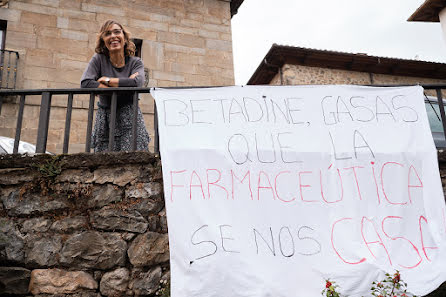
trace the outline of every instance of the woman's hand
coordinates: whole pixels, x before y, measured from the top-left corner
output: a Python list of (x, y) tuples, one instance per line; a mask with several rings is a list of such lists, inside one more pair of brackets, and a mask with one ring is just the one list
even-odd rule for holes
[(137, 77), (139, 74), (140, 73), (137, 72), (133, 73), (133, 74), (129, 76), (129, 78), (133, 79)]
[[(110, 87), (118, 87), (119, 85), (119, 78), (112, 78), (104, 76), (102, 77), (101, 77), (97, 80), (100, 84), (99, 88)], [(108, 79), (108, 84), (107, 82)]]

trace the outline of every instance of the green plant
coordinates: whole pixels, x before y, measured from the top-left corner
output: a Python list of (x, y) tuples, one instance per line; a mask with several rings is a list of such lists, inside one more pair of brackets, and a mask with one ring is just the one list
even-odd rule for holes
[(42, 176), (47, 178), (51, 178), (55, 177), (60, 174), (62, 170), (60, 162), (61, 156), (62, 155), (57, 155), (59, 156), (52, 156), (46, 163), (42, 164), (36, 166), (39, 172)]
[(338, 289), (338, 285), (336, 285), (334, 281), (330, 281), (328, 278), (326, 281), (325, 288), (322, 292), (322, 295), (328, 297), (342, 297), (341, 294), (336, 291), (337, 287)]
[(371, 290), (372, 296), (381, 297), (407, 297), (414, 296), (407, 293), (407, 284), (401, 280), (401, 276), (398, 270), (392, 275), (386, 272), (386, 278), (381, 282), (373, 282)]
[[(392, 275), (386, 272), (386, 278), (379, 282), (373, 282), (371, 289), (371, 296), (378, 297), (417, 297), (407, 292), (407, 284), (401, 280), (401, 276), (398, 270)], [(326, 280), (325, 289), (322, 291), (322, 295), (328, 297), (343, 297), (337, 290), (338, 286), (332, 281)]]

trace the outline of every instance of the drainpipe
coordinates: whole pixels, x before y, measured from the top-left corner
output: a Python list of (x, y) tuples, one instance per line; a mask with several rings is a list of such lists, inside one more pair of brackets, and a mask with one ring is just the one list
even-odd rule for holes
[(268, 63), (265, 57), (264, 62), (264, 64), (268, 67), (277, 68), (279, 73), (280, 79), (280, 85), (284, 85), (283, 82), (283, 74), (282, 67), (272, 64)]

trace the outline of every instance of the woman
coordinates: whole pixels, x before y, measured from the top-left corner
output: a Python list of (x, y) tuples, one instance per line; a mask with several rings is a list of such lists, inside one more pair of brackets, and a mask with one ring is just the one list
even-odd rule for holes
[[(135, 50), (135, 45), (130, 39), (130, 34), (124, 29), (122, 25), (112, 20), (108, 20), (102, 26), (98, 35), (96, 43), (95, 54), (90, 61), (81, 79), (81, 88), (90, 88), (127, 87), (139, 87), (143, 86), (144, 80), (144, 66), (140, 58), (134, 56)], [(114, 151), (130, 151), (132, 138), (133, 96), (129, 93), (118, 93), (115, 133)], [(98, 105), (99, 107), (96, 116), (94, 130), (92, 134), (92, 146), (95, 152), (99, 152), (108, 150), (108, 145), (110, 117), (111, 95), (100, 95)], [(150, 139), (145, 127), (141, 111), (138, 107), (137, 130), (137, 150), (142, 150), (147, 151)]]

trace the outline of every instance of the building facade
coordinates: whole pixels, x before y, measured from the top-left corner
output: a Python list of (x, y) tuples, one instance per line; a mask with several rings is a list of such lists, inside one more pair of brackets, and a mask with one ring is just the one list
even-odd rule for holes
[[(219, 0), (72, 0), (10, 0), (0, 2), (0, 32), (3, 38), (2, 49), (17, 51), (19, 56), (16, 76), (16, 88), (26, 89), (71, 88), (79, 87), (81, 76), (88, 62), (93, 55), (98, 31), (102, 23), (110, 18), (118, 21), (130, 31), (138, 46), (139, 54), (143, 61), (149, 78), (148, 86), (166, 87), (185, 86), (233, 85), (234, 79), (232, 50), (231, 19), (243, 1)], [(84, 151), (86, 133), (88, 101), (87, 96), (74, 96), (69, 152)], [(53, 96), (51, 109), (47, 150), (57, 153), (61, 152), (63, 140), (67, 97)], [(21, 139), (35, 144), (40, 101), (39, 97), (27, 96), (21, 135)], [(18, 108), (17, 99), (11, 98), (3, 104), (0, 118), (0, 136), (14, 137), (16, 124), (15, 120)], [(149, 131), (153, 135), (153, 99), (148, 95), (141, 95), (140, 105)]]
[(356, 54), (279, 45), (274, 44), (249, 80), (247, 85), (257, 85), (261, 84), (274, 85), (332, 84), (379, 85), (404, 85), (446, 83), (446, 64), (414, 60), (370, 56), (366, 54)]

